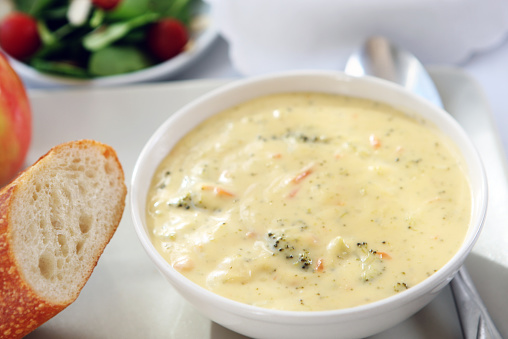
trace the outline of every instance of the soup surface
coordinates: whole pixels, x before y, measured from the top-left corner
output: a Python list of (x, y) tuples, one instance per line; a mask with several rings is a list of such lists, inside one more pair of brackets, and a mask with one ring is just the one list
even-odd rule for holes
[(174, 268), (193, 281), (222, 296), (252, 305), (283, 310), (327, 310), (355, 306), (385, 298), (416, 285), (444, 265), (460, 247), (469, 226), (471, 198), (470, 187), (454, 145), (435, 129), (388, 106), (368, 100), (317, 93), (285, 93), (258, 98), (219, 113), (198, 126), (182, 139), (160, 165), (153, 179), (147, 202), (147, 219), (153, 242), (158, 250)]

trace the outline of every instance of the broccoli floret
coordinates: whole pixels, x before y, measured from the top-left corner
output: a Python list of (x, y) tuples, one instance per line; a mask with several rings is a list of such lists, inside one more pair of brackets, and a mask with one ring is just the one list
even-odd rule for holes
[(269, 243), (269, 248), (273, 251), (273, 255), (284, 255), (287, 260), (294, 264), (299, 266), (301, 269), (306, 270), (312, 265), (313, 261), (309, 251), (305, 248), (300, 249), (294, 246), (296, 242), (288, 240), (288, 239), (284, 233), (278, 234), (272, 232), (268, 232), (267, 236)]

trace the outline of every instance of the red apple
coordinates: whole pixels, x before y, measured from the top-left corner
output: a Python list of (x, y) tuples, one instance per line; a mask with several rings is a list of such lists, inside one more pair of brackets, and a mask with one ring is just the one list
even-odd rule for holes
[(25, 88), (17, 74), (10, 65), (5, 55), (0, 52), (0, 188), (8, 183), (22, 168), (30, 143), (32, 132), (32, 122), (31, 109)]

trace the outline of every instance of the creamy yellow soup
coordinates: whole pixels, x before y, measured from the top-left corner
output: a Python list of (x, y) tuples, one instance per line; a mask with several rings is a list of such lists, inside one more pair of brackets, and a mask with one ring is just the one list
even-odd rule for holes
[(319, 93), (283, 93), (251, 100), (213, 116), (186, 135), (157, 168), (148, 196), (147, 220), (154, 245), (173, 267), (194, 282), (222, 296), (259, 307), (301, 311), (338, 309), (369, 303), (395, 294), (414, 286), (441, 268), (455, 253), (464, 239), (471, 217), (471, 196), (469, 183), (454, 145), (429, 124), (414, 119), (386, 105), (367, 100)]

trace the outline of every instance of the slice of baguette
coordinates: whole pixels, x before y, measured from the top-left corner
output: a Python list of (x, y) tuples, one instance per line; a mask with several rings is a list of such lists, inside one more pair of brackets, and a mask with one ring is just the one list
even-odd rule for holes
[(123, 170), (115, 152), (111, 147), (92, 140), (81, 140), (63, 144), (55, 147), (0, 191), (0, 338), (21, 338), (57, 314), (74, 301), (89, 278), (100, 256), (116, 230), (122, 217), (127, 192)]

